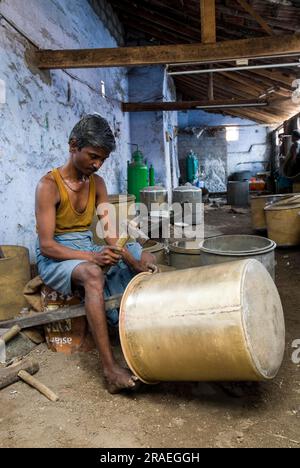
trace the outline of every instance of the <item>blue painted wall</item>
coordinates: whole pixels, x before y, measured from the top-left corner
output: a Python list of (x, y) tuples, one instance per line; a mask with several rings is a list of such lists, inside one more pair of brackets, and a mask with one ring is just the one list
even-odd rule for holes
[[(1, 213), (0, 244), (14, 244), (28, 246), (33, 254), (36, 235), (34, 208), (35, 188), (40, 178), (53, 168), (64, 164), (68, 156), (68, 136), (73, 126), (84, 114), (96, 112), (107, 118), (116, 136), (117, 144), (116, 150), (104, 165), (100, 172), (106, 181), (109, 193), (121, 193), (126, 189), (127, 167), (126, 163), (130, 156), (129, 115), (122, 113), (121, 104), (127, 97), (128, 89), (127, 68), (88, 69), (64, 71), (58, 70), (41, 73), (28, 61), (26, 53), (30, 43), (9, 23), (15, 24), (20, 31), (42, 49), (67, 49), (105, 47), (116, 47), (119, 43), (121, 27), (110, 6), (105, 0), (98, 1), (98, 15), (87, 0), (3, 0), (0, 3), (0, 12), (8, 21), (1, 19), (0, 30), (0, 78), (6, 85), (6, 102), (0, 105), (0, 193)], [(106, 99), (100, 93), (102, 79), (106, 86)], [(102, 11), (104, 20), (99, 19)]]
[[(178, 158), (177, 135), (176, 131), (178, 122), (177, 116), (177, 112), (139, 112), (130, 114), (130, 128), (131, 142), (137, 144), (147, 160), (149, 165), (153, 164), (156, 174), (156, 182), (163, 185), (170, 191), (173, 186), (177, 186), (178, 182)], [(152, 102), (171, 101), (176, 99), (176, 93), (173, 81), (166, 76), (165, 67), (161, 66), (155, 67), (142, 67), (130, 69), (128, 74), (129, 80), (129, 98), (130, 102)]]

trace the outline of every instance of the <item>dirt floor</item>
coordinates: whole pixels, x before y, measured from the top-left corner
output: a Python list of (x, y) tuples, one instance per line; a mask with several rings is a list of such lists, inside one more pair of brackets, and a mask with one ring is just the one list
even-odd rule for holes
[[(269, 383), (257, 384), (242, 384), (227, 388), (217, 384), (179, 383), (162, 384), (155, 386), (144, 386), (137, 394), (110, 396), (103, 386), (100, 364), (96, 352), (68, 356), (53, 353), (47, 349), (45, 344), (40, 345), (30, 354), (40, 362), (39, 379), (52, 388), (61, 397), (57, 403), (52, 403), (22, 382), (2, 390), (0, 394), (0, 447), (67, 447), (120, 448), (137, 447), (145, 448), (238, 447), (300, 447), (300, 366), (292, 363), (293, 341), (300, 338), (300, 250), (277, 250), (277, 283), (283, 303), (287, 328), (285, 360), (277, 379)], [(217, 209), (207, 211), (206, 221), (211, 227), (224, 233), (252, 233), (249, 214), (240, 214)]]

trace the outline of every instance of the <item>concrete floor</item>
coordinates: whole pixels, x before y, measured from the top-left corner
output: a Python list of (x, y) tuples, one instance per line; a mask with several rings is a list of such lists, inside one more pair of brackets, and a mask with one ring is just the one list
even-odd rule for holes
[[(102, 382), (100, 365), (96, 352), (68, 356), (52, 353), (43, 343), (31, 353), (39, 360), (41, 369), (38, 375), (39, 379), (52, 388), (61, 397), (57, 403), (52, 403), (22, 382), (2, 390), (0, 394), (0, 447), (142, 447), (146, 448), (183, 447), (300, 447), (300, 366), (292, 363), (293, 341), (300, 338), (300, 268), (300, 249), (288, 250), (277, 250), (277, 283), (283, 303), (287, 328), (285, 360), (279, 375), (273, 382), (260, 384), (246, 384), (233, 387), (233, 393), (220, 385), (190, 383), (184, 384), (162, 384), (151, 387), (145, 386), (135, 395), (122, 395), (112, 396), (106, 392)], [(208, 211), (206, 221), (211, 227), (224, 233), (252, 234), (249, 214), (236, 214), (221, 209)]]

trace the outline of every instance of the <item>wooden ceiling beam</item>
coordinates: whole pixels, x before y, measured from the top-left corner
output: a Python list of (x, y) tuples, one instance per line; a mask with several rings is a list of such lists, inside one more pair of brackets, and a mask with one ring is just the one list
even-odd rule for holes
[(300, 33), (292, 35), (259, 38), (220, 42), (215, 44), (186, 44), (163, 46), (125, 47), (117, 48), (95, 49), (63, 50), (40, 50), (35, 52), (36, 64), (41, 69), (56, 69), (89, 68), (140, 66), (173, 63), (196, 62), (200, 63), (215, 62), (222, 60), (236, 60), (242, 58), (247, 58), (272, 56), (282, 54), (300, 53)]
[[(225, 77), (232, 81), (239, 83), (256, 92), (260, 94), (259, 95), (267, 91), (271, 87), (272, 87), (272, 83), (270, 84), (269, 80), (256, 79), (252, 76), (248, 74), (249, 77), (243, 76), (241, 74), (235, 73), (221, 72), (220, 75)], [(287, 97), (291, 96), (292, 90), (289, 91), (282, 88), (277, 84), (273, 84), (275, 90), (274, 94), (276, 94), (280, 96)]]
[(250, 72), (247, 73), (245, 72), (241, 73), (235, 73), (234, 76), (237, 77), (242, 80), (247, 80), (251, 82), (255, 83), (260, 86), (265, 90), (269, 88), (273, 87), (276, 89), (276, 93), (282, 96), (286, 96), (286, 97), (290, 96), (293, 91), (292, 87), (291, 86), (283, 85), (282, 84), (278, 82), (261, 76), (255, 75)]
[[(219, 89), (224, 91), (227, 95), (227, 98), (232, 98), (230, 97), (235, 96), (238, 98), (243, 99), (252, 99), (258, 97), (258, 93), (256, 94), (252, 92), (244, 87), (239, 86), (239, 85), (232, 82), (230, 84), (228, 80), (223, 78), (218, 75), (214, 82), (214, 87), (217, 91)], [(196, 82), (196, 79), (187, 76), (184, 78), (192, 84), (190, 85), (202, 83), (205, 87), (207, 91), (207, 82), (199, 79)]]
[(253, 106), (261, 107), (269, 105), (262, 101), (260, 102), (252, 100), (238, 100), (228, 99), (230, 100), (200, 101), (191, 101), (171, 102), (167, 102), (129, 103), (123, 103), (122, 108), (123, 112), (146, 112), (167, 111), (195, 110), (200, 107), (208, 107), (212, 109), (221, 107), (232, 108), (236, 106), (255, 107)]
[[(207, 82), (206, 82), (202, 80), (196, 80), (192, 78), (188, 77), (180, 77), (180, 79), (180, 81), (190, 85), (192, 88), (196, 89), (200, 89), (204, 93), (204, 97), (208, 96), (207, 95)], [(222, 85), (218, 84), (220, 83), (215, 83), (215, 91), (218, 92), (222, 92), (227, 99), (231, 98), (235, 96), (240, 99), (241, 98), (248, 98), (250, 99), (254, 96), (247, 96), (247, 94), (235, 93), (234, 90), (230, 90)], [(179, 80), (179, 79), (176, 79), (176, 84)]]
[[(231, 87), (231, 88), (223, 81), (219, 81), (215, 83), (215, 93), (217, 99), (223, 99), (227, 100), (232, 98), (232, 96), (235, 96), (235, 99), (239, 99), (258, 100), (258, 95), (250, 95), (242, 91), (237, 90)], [(286, 109), (286, 103), (289, 102), (289, 98), (272, 97), (269, 101), (269, 107), (264, 109), (262, 112), (270, 112), (271, 116), (278, 115), (280, 116), (282, 113), (283, 103)], [(194, 90), (194, 94), (190, 94), (191, 98), (195, 98), (195, 90), (200, 91), (200, 96), (205, 100), (207, 93), (207, 86), (202, 81), (201, 85), (198, 81), (197, 86), (194, 85), (192, 79), (184, 78), (190, 81), (184, 81), (183, 84), (179, 82), (179, 87), (180, 91), (184, 93), (187, 85), (188, 85), (190, 90)]]
[[(299, 12), (295, 11), (296, 14), (293, 17), (292, 21), (283, 21), (278, 18), (275, 18), (268, 15), (266, 17), (266, 21), (269, 26), (276, 29), (281, 30), (281, 33), (287, 32), (291, 31), (291, 32), (295, 31), (300, 17)], [(244, 10), (240, 10), (236, 7), (230, 7), (220, 4), (218, 4), (217, 14), (222, 17), (226, 20), (226, 17), (229, 17), (249, 20), (249, 16), (247, 14)]]
[(274, 71), (259, 69), (261, 70), (256, 69), (258, 70), (252, 70), (252, 74), (260, 76), (265, 77), (269, 79), (278, 83), (278, 82), (282, 84), (286, 85), (290, 88), (291, 87), (293, 82), (296, 78), (296, 75), (292, 76), (288, 76), (283, 73), (278, 72)]
[(244, 10), (252, 16), (262, 28), (265, 32), (271, 36), (275, 34), (273, 32), (272, 30), (265, 20), (262, 18), (260, 14), (256, 12), (252, 6), (245, 0), (237, 0), (240, 5), (244, 8)]
[(203, 44), (209, 44), (216, 43), (216, 11), (215, 0), (200, 0), (201, 24), (201, 39)]

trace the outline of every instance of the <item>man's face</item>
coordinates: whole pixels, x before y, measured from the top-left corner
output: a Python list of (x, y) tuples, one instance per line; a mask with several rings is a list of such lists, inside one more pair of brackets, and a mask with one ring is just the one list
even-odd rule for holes
[(75, 143), (71, 143), (70, 150), (72, 157), (73, 162), (77, 170), (78, 170), (85, 175), (89, 176), (98, 171), (102, 166), (105, 161), (109, 157), (110, 153), (106, 149), (99, 147), (85, 147), (79, 150)]

